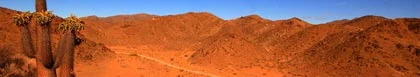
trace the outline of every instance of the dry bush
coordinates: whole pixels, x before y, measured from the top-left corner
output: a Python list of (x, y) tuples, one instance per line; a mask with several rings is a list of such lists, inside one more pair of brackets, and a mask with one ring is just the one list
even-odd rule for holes
[(32, 63), (29, 58), (22, 55), (20, 55), (12, 52), (10, 51), (13, 51), (6, 47), (0, 47), (0, 77), (36, 77), (36, 69), (33, 61)]

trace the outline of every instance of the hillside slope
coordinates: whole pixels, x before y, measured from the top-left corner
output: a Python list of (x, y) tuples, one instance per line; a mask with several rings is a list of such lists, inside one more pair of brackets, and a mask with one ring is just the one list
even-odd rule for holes
[[(276, 76), (286, 74), (285, 76), (387, 76), (420, 76), (420, 18), (404, 18), (390, 19), (379, 16), (368, 15), (349, 20), (346, 19), (334, 21), (323, 24), (310, 24), (298, 18), (292, 18), (284, 20), (269, 20), (256, 15), (245, 16), (230, 20), (224, 20), (210, 13), (204, 12), (191, 12), (183, 14), (161, 16), (145, 14), (121, 15), (106, 17), (89, 16), (80, 18), (86, 22), (85, 30), (81, 31), (78, 37), (83, 39), (82, 44), (76, 47), (76, 65), (98, 71), (98, 70), (91, 67), (99, 67), (94, 65), (100, 63), (107, 63), (107, 59), (116, 64), (101, 65), (110, 69), (122, 69), (141, 70), (137, 68), (115, 67), (122, 63), (128, 63), (139, 60), (137, 63), (158, 64), (144, 59), (127, 56), (132, 54), (118, 55), (106, 47), (122, 47), (118, 50), (124, 52), (132, 51), (133, 53), (150, 56), (157, 60), (175, 65), (186, 66), (191, 66), (208, 69), (202, 71), (214, 73), (229, 74), (224, 76), (269, 76)], [(5, 21), (0, 23), (0, 47), (1, 53), (15, 51), (15, 52), (6, 54), (20, 54), (21, 48), (20, 37), (20, 32), (18, 28), (11, 23), (11, 16), (19, 12), (5, 8), (0, 8), (0, 21)], [(53, 22), (51, 27), (52, 39), (52, 44), (54, 49), (61, 34), (57, 32), (57, 24), (64, 19), (57, 17)], [(39, 47), (38, 34), (38, 27), (31, 23), (31, 31), (35, 45)], [(143, 73), (166, 70), (179, 70), (162, 65), (154, 65), (162, 69), (148, 71), (142, 69)], [(4, 65), (13, 62), (7, 60), (0, 63)], [(177, 75), (179, 71), (171, 72), (171, 74)], [(140, 67), (136, 64), (132, 64), (133, 67)], [(99, 72), (110, 72), (108, 71), (99, 70)], [(130, 73), (137, 75), (135, 71)], [(30, 71), (25, 73), (31, 75)], [(185, 76), (194, 76), (194, 74)], [(181, 67), (186, 69), (189, 67)]]

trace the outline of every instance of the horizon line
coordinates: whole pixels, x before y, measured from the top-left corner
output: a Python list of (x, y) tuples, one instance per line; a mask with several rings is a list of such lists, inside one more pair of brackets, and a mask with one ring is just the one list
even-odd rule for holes
[[(93, 16), (101, 18), (105, 18), (117, 16), (126, 15), (136, 15), (141, 14), (152, 15), (161, 17), (163, 16), (180, 15), (191, 13), (207, 13), (211, 14), (211, 15), (224, 20), (233, 20), (238, 19), (242, 17), (248, 17), (246, 16), (256, 15), (261, 18), (266, 20), (275, 21), (282, 20), (286, 20), (294, 18), (297, 18), (311, 24), (315, 25), (320, 24), (324, 24), (335, 21), (340, 20), (351, 20), (362, 17), (367, 16), (376, 16), (383, 17), (387, 19), (391, 19), (406, 18), (419, 18), (417, 17), (397, 17), (391, 18), (383, 16), (377, 15), (372, 15), (370, 14), (358, 16), (351, 18), (347, 19), (347, 18), (342, 19), (338, 19), (324, 22), (320, 23), (315, 23), (309, 22), (306, 20), (302, 18), (304, 17), (293, 16), (289, 18), (277, 19), (270, 19), (262, 16), (258, 14), (252, 14), (244, 15), (233, 18), (224, 18), (217, 15), (213, 13), (206, 11), (192, 11), (188, 12), (178, 13), (170, 14), (166, 14), (162, 15), (146, 13), (145, 12), (137, 13), (133, 13), (121, 14), (123, 13), (117, 14), (104, 16), (92, 15), (85, 15), (77, 16), (77, 14), (73, 13), (70, 14), (76, 15), (76, 16), (80, 18)], [(5, 7), (4, 6), (0, 6), (1, 8), (5, 8), (7, 9), (16, 11), (21, 12), (25, 12), (23, 11), (22, 11)], [(55, 14), (57, 16), (63, 18), (69, 17), (71, 15), (63, 15)], [(53, 10), (49, 10), (52, 11), (54, 15), (54, 12)], [(32, 12), (29, 10), (28, 10), (28, 11)]]

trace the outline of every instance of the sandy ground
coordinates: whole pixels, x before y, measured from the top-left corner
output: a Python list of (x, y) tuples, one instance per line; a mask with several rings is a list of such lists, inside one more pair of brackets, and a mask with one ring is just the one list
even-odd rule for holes
[(77, 76), (82, 77), (130, 77), (137, 76), (141, 77), (158, 76), (170, 76), (170, 77), (174, 76), (181, 77), (186, 76), (190, 77), (192, 76), (196, 77), (207, 76), (212, 76), (217, 77), (216, 75), (208, 73), (193, 70), (175, 65), (158, 59), (152, 57), (146, 56), (137, 51), (139, 51), (140, 50), (131, 49), (123, 47), (111, 47), (111, 49), (117, 53), (115, 57), (111, 57), (103, 61), (93, 62), (95, 63), (89, 64), (81, 63), (75, 65), (75, 71)]
[(254, 76), (283, 76), (279, 72), (269, 71), (257, 68), (244, 69), (240, 69), (231, 68), (231, 70), (220, 70), (209, 68), (196, 66), (188, 62), (189, 55), (190, 55), (195, 51), (180, 50), (182, 51), (161, 51), (157, 50), (158, 46), (139, 46), (135, 47), (117, 46), (110, 46), (109, 48), (115, 52), (117, 56), (115, 57), (110, 57), (102, 61), (82, 63), (75, 63), (75, 70), (76, 76), (81, 77), (137, 77), (135, 76), (144, 77), (176, 77), (216, 77), (233, 76), (242, 77), (247, 76), (245, 77)]

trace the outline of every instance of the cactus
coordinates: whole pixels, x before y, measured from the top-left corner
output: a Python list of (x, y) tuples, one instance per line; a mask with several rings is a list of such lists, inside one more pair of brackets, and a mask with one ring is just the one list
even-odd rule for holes
[(62, 31), (64, 33), (59, 42), (59, 44), (56, 52), (54, 68), (60, 68), (60, 77), (68, 77), (73, 76), (73, 63), (74, 59), (73, 58), (74, 48), (76, 44), (76, 40), (77, 41), (75, 32), (83, 30), (84, 22), (78, 19), (76, 16), (72, 15), (70, 17), (66, 18), (66, 19), (64, 22), (60, 23), (58, 29)]
[(52, 15), (52, 11), (46, 11), (42, 12), (37, 12), (35, 15), (35, 19), (37, 23), (44, 26), (48, 26), (49, 23), (52, 22), (53, 18), (55, 17), (53, 13)]
[(53, 57), (52, 57), (50, 36), (49, 31), (50, 23), (54, 17), (54, 15), (50, 12), (47, 11), (47, 4), (46, 0), (35, 0), (35, 9), (37, 13), (35, 15), (36, 18), (35, 19), (37, 24), (36, 25), (40, 27), (41, 27), (40, 37), (39, 39), (41, 42), (40, 50), (37, 51), (36, 54), (37, 73), (38, 77), (56, 77), (56, 74), (55, 69), (52, 68), (54, 62), (53, 61)]
[(50, 24), (52, 21), (54, 17), (54, 13), (53, 15), (51, 11), (42, 11), (40, 12), (36, 12), (35, 15), (35, 19), (37, 24), (40, 25), (41, 29), (41, 39), (40, 37), (41, 43), (41, 49), (38, 53), (37, 52), (39, 61), (41, 61), (46, 68), (52, 68), (53, 66), (53, 58), (51, 50), (51, 45), (50, 34), (49, 30)]
[(24, 12), (16, 15), (12, 17), (13, 21), (14, 24), (18, 26), (27, 26), (30, 22), (32, 15), (29, 11), (25, 12)]
[(80, 31), (84, 29), (84, 27), (83, 27), (85, 23), (77, 18), (77, 17), (73, 15), (69, 15), (71, 16), (65, 19), (67, 20), (63, 22), (59, 24), (59, 25), (58, 29), (63, 31), (64, 32), (68, 31), (69, 30)]
[(36, 13), (34, 14), (35, 20), (38, 26), (41, 28), (40, 37), (39, 39), (41, 42), (40, 50), (36, 52), (36, 56), (38, 69), (38, 75), (41, 76), (50, 77), (54, 77), (56, 76), (55, 69), (52, 68), (54, 63), (53, 56), (51, 50), (50, 30), (49, 31), (50, 25), (50, 24), (55, 16), (53, 15), (51, 11), (47, 11), (46, 4), (46, 0), (36, 0)]
[(22, 43), (23, 53), (27, 56), (31, 58), (34, 58), (35, 57), (35, 53), (34, 48), (32, 42), (31, 34), (29, 30), (28, 26), (30, 22), (32, 15), (28, 10), (27, 12), (25, 12), (18, 14), (14, 16), (13, 16), (12, 20), (14, 24), (20, 27), (21, 34), (22, 38), (21, 37)]

